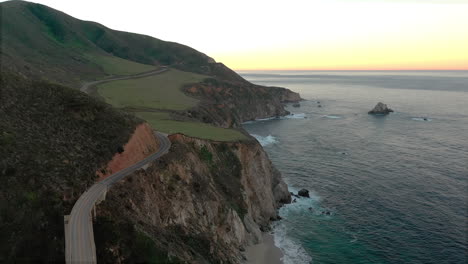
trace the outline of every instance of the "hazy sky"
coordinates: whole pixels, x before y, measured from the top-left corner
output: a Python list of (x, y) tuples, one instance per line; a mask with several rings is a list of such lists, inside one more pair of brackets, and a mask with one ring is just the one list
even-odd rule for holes
[(235, 69), (468, 69), (468, 0), (281, 0), (239, 0), (233, 1), (211, 0), (167, 0), (163, 1), (123, 0), (38, 0), (35, 1), (65, 12), (80, 19), (95, 21), (114, 29), (145, 34), (165, 40), (178, 42), (192, 47)]

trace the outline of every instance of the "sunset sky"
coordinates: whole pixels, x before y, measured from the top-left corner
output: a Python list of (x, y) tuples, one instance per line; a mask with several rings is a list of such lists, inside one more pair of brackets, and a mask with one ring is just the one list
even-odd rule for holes
[(468, 69), (468, 1), (462, 0), (293, 0), (286, 1), (265, 0), (242, 0), (232, 1), (206, 0), (186, 0), (145, 1), (141, 0), (109, 1), (86, 0), (74, 1), (52, 0), (35, 1), (65, 12), (80, 19), (95, 21), (114, 29), (145, 34), (165, 40), (178, 42), (192, 47), (208, 55), (234, 69), (281, 69), (350, 70), (368, 69), (372, 70), (395, 69)]

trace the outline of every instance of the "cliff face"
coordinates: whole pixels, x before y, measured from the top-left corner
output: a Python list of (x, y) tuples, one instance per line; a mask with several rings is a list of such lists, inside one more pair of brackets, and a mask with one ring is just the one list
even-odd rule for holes
[(112, 174), (128, 167), (142, 160), (158, 149), (159, 144), (155, 138), (154, 133), (152, 129), (146, 122), (137, 126), (131, 137), (127, 143), (114, 155), (112, 159), (105, 167), (100, 169), (96, 173), (100, 180), (104, 179)]
[(301, 100), (300, 95), (285, 88), (260, 86), (252, 84), (246, 81), (233, 82), (215, 79), (208, 79), (201, 83), (185, 86), (184, 91), (189, 95), (198, 98), (202, 101), (197, 107), (186, 112), (185, 115), (194, 118), (223, 127), (238, 127), (243, 122), (260, 118), (264, 118), (278, 116), (283, 116), (290, 113), (284, 109), (283, 103), (296, 102)]
[[(133, 255), (144, 246), (133, 248), (144, 237), (152, 249), (153, 255), (163, 258), (177, 259), (191, 263), (239, 263), (243, 258), (241, 251), (245, 246), (260, 241), (260, 231), (268, 228), (270, 221), (277, 218), (277, 208), (284, 203), (290, 202), (289, 192), (279, 173), (273, 166), (260, 145), (255, 141), (236, 143), (222, 143), (190, 138), (182, 135), (171, 135), (172, 146), (169, 153), (154, 163), (146, 170), (141, 170), (114, 186), (108, 193), (107, 200), (100, 205), (98, 211), (99, 217), (95, 227), (97, 249), (99, 262), (119, 262), (129, 259), (145, 261), (144, 256), (150, 254), (143, 252), (137, 256)], [(108, 230), (112, 229), (125, 230), (128, 234), (117, 239)], [(159, 255), (153, 252), (165, 252)]]

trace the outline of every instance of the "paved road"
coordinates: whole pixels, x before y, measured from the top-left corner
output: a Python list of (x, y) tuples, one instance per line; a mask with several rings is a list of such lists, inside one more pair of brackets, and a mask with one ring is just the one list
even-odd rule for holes
[[(71, 213), (67, 218), (65, 241), (66, 245), (66, 263), (96, 263), (96, 252), (94, 240), (92, 219), (91, 218), (91, 212), (96, 203), (102, 201), (107, 191), (112, 185), (133, 172), (167, 153), (170, 147), (170, 142), (166, 135), (156, 132), (155, 135), (158, 139), (160, 143), (160, 147), (157, 152), (129, 167), (111, 175), (105, 179), (95, 184), (82, 194), (74, 206)], [(126, 76), (111, 77), (103, 80), (88, 82), (81, 86), (80, 90), (88, 94), (91, 88), (97, 85), (112, 81), (141, 78), (161, 73), (167, 71), (167, 66), (162, 68), (147, 72)]]
[(166, 135), (156, 132), (155, 135), (158, 139), (160, 143), (160, 147), (158, 151), (141, 161), (129, 167), (118, 172), (95, 184), (83, 194), (81, 196), (75, 204), (69, 217), (68, 224), (68, 230), (69, 238), (66, 242), (67, 251), (66, 262), (69, 263), (96, 263), (96, 253), (94, 241), (92, 220), (91, 217), (91, 211), (96, 202), (101, 199), (112, 185), (131, 173), (167, 153), (170, 147), (170, 142)]
[(146, 77), (164, 72), (168, 70), (168, 68), (164, 66), (163, 66), (159, 69), (154, 70), (147, 72), (141, 73), (133, 75), (125, 76), (111, 77), (106, 79), (90, 82), (84, 83), (80, 88), (81, 92), (90, 93), (89, 89), (94, 86), (108, 82), (119, 80), (133, 79)]

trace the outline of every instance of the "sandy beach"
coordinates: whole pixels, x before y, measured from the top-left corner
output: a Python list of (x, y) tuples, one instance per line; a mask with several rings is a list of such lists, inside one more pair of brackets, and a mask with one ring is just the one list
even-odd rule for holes
[(283, 264), (283, 261), (281, 259), (283, 256), (283, 254), (279, 248), (274, 245), (274, 236), (268, 233), (263, 233), (263, 242), (259, 244), (251, 246), (246, 249), (247, 264)]

